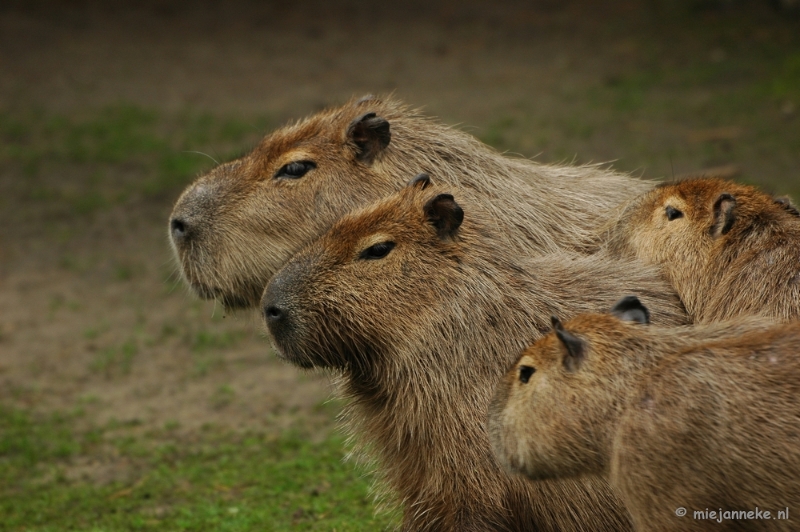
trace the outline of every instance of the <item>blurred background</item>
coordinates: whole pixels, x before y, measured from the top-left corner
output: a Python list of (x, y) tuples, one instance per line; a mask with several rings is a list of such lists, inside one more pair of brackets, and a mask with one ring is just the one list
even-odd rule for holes
[(800, 20), (793, 0), (532, 0), (380, 2), (303, 0), (295, 2), (245, 1), (54, 2), (5, 0), (0, 11), (0, 530), (380, 530), (398, 522), (392, 512), (375, 513), (369, 468), (343, 459), (349, 446), (336, 427), (337, 404), (326, 375), (305, 374), (276, 360), (255, 313), (224, 314), (213, 302), (200, 301), (183, 286), (167, 240), (166, 223), (173, 202), (187, 183), (219, 162), (245, 152), (270, 129), (354, 96), (391, 93), (502, 150), (549, 163), (612, 162), (615, 168), (648, 178), (669, 179), (710, 169), (800, 200)]

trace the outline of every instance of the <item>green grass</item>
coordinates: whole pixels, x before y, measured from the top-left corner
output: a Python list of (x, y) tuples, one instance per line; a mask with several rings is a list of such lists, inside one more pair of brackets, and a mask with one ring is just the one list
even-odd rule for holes
[[(311, 443), (302, 433), (290, 431), (279, 435), (223, 433), (209, 428), (191, 436), (174, 436), (177, 423), (168, 423), (160, 434), (137, 435), (135, 423), (78, 429), (86, 423), (80, 413), (34, 416), (28, 412), (0, 407), (0, 530), (29, 531), (76, 530), (80, 531), (201, 530), (240, 531), (321, 530), (354, 531), (391, 529), (398, 517), (387, 514), (374, 515), (368, 481), (349, 463), (343, 462), (344, 445), (340, 437), (333, 433), (318, 443)], [(85, 463), (89, 457), (109, 469), (124, 469), (120, 479), (75, 478), (76, 464)]]
[[(771, 192), (800, 196), (800, 35), (774, 28), (768, 39), (740, 20), (708, 22), (704, 13), (671, 12), (664, 2), (657, 26), (647, 30), (670, 37), (651, 39), (636, 35), (627, 55), (598, 78), (579, 83), (556, 80), (551, 100), (543, 104), (534, 99), (508, 102), (506, 111), (477, 131), (481, 139), (501, 150), (535, 157), (542, 162), (614, 162), (614, 168), (652, 177), (665, 178), (710, 167), (732, 164), (742, 169), (738, 180), (761, 185)], [(697, 140), (697, 132), (714, 128), (737, 128), (741, 133), (733, 138)], [(610, 26), (607, 37), (612, 43), (620, 38)]]
[(215, 332), (202, 329), (197, 331), (192, 335), (188, 337), (187, 342), (191, 350), (194, 363), (192, 374), (195, 376), (201, 377), (206, 375), (213, 369), (222, 365), (222, 351), (232, 348), (242, 340), (247, 333), (244, 331), (233, 331)]
[[(220, 117), (205, 113), (187, 112), (166, 114), (126, 103), (95, 110), (79, 116), (63, 115), (34, 109), (20, 110), (0, 110), (0, 167), (17, 168), (24, 178), (18, 181), (17, 189), (21, 199), (31, 202), (56, 204), (68, 207), (70, 215), (90, 215), (138, 197), (173, 196), (198, 174), (213, 167), (216, 160), (228, 160), (240, 154), (244, 148), (251, 146), (275, 125), (265, 116), (245, 120), (235, 117)], [(70, 179), (63, 179), (64, 171), (69, 172)]]
[(98, 352), (90, 365), (90, 369), (111, 376), (118, 373), (125, 374), (130, 373), (134, 357), (139, 353), (139, 343), (135, 338), (130, 338), (118, 346), (106, 347)]

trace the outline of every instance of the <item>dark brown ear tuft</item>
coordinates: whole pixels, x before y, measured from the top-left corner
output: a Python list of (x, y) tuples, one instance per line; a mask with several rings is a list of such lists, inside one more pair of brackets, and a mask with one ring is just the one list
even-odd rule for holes
[(551, 322), (553, 330), (563, 330), (563, 326), (560, 320), (557, 316), (553, 315), (551, 317)]
[(407, 187), (417, 187), (423, 190), (428, 187), (431, 183), (430, 176), (426, 173), (420, 173), (408, 182)]
[(715, 201), (713, 207), (713, 222), (709, 232), (713, 238), (717, 238), (726, 234), (730, 231), (736, 219), (735, 210), (737, 204), (736, 200), (731, 194), (723, 193)]
[(424, 207), (425, 214), (430, 222), (436, 228), (439, 239), (450, 239), (454, 237), (463, 220), (464, 216), (463, 210), (456, 202), (451, 194), (440, 194), (427, 202)]
[(358, 150), (357, 155), (358, 159), (368, 164), (372, 163), (377, 155), (385, 148), (389, 145), (391, 139), (390, 126), (389, 122), (383, 118), (378, 116), (373, 111), (362, 115), (354, 119), (348, 127), (346, 132), (347, 136), (356, 146)]
[(649, 311), (636, 296), (631, 295), (623, 298), (617, 302), (611, 310), (613, 315), (624, 321), (630, 321), (642, 324), (650, 324), (650, 315)]
[(579, 368), (585, 357), (585, 347), (584, 342), (567, 331), (562, 328), (554, 330), (558, 339), (566, 349), (566, 353), (562, 361), (564, 366), (568, 371), (573, 372)]

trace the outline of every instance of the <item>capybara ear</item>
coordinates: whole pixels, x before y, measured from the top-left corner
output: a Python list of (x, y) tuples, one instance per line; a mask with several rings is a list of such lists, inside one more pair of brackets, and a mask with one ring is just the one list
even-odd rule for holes
[(449, 239), (454, 237), (463, 220), (464, 214), (462, 209), (456, 202), (451, 194), (440, 194), (427, 202), (424, 207), (425, 214), (430, 222), (436, 229), (440, 239)]
[(556, 336), (565, 348), (566, 352), (562, 362), (566, 370), (570, 372), (575, 372), (579, 368), (585, 357), (585, 347), (584, 342), (561, 327), (555, 329)]
[(564, 366), (568, 371), (573, 372), (579, 368), (580, 364), (585, 356), (585, 347), (583, 342), (572, 334), (565, 330), (560, 320), (556, 315), (551, 315), (551, 322), (553, 329), (558, 339), (566, 349), (566, 354), (562, 362)]
[(377, 99), (375, 95), (371, 94), (367, 94), (359, 98), (355, 103), (355, 105), (359, 105), (363, 103), (377, 101)]
[(623, 298), (618, 301), (610, 311), (613, 315), (624, 321), (630, 321), (641, 324), (650, 324), (650, 315), (649, 311), (636, 296), (631, 295)]
[(774, 198), (775, 203), (782, 207), (784, 209), (791, 214), (795, 216), (800, 216), (800, 212), (788, 196), (782, 196)]
[(735, 214), (736, 200), (731, 194), (723, 193), (715, 200), (713, 207), (713, 222), (710, 231), (710, 235), (715, 238), (722, 236), (728, 233), (732, 227), (735, 221)]
[(389, 145), (391, 139), (390, 126), (388, 121), (372, 112), (368, 112), (354, 119), (349, 125), (346, 132), (347, 136), (356, 146), (358, 150), (357, 156), (359, 160), (369, 164), (373, 161), (380, 151)]
[(408, 182), (407, 187), (417, 187), (422, 190), (428, 187), (431, 183), (430, 176), (426, 173), (420, 173)]

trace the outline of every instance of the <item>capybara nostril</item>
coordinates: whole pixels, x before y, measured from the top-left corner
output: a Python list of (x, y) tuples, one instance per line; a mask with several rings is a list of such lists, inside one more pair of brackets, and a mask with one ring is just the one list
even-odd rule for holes
[(275, 305), (270, 305), (265, 308), (265, 316), (268, 322), (272, 323), (276, 323), (280, 321), (284, 318), (286, 314), (284, 310), (279, 307)]
[(170, 229), (171, 235), (174, 241), (178, 242), (185, 239), (187, 237), (189, 230), (188, 224), (183, 220), (179, 218), (173, 218), (170, 223)]

